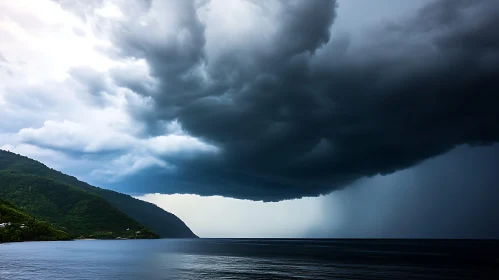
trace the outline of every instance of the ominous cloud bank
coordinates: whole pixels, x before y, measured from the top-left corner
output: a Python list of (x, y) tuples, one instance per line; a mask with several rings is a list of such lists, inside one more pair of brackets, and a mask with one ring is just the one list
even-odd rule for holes
[(490, 146), (474, 147), (460, 146), (450, 152), (426, 161), (412, 168), (401, 170), (386, 176), (376, 176), (359, 180), (347, 188), (323, 196), (264, 203), (260, 201), (254, 201), (212, 196), (147, 194), (138, 198), (154, 203), (175, 214), (184, 221), (201, 237), (266, 237), (317, 238), (499, 238), (499, 205), (496, 200), (499, 196), (497, 167), (499, 163), (499, 144)]
[[(146, 1), (88, 2), (60, 0), (59, 5), (89, 23), (97, 37), (109, 40), (99, 51), (121, 63), (103, 72), (87, 68), (72, 68), (68, 83), (85, 93), (88, 104), (101, 109), (118, 103), (126, 120), (126, 129), (110, 133), (103, 127), (96, 136), (85, 138), (86, 130), (70, 122), (45, 122), (42, 128), (21, 130), (17, 136), (25, 143), (67, 153), (91, 161), (97, 156), (113, 158), (111, 169), (93, 173), (104, 176), (125, 168), (126, 179), (115, 181), (121, 190), (144, 193), (189, 193), (269, 200), (276, 200), (329, 193), (363, 177), (391, 173), (448, 151), (460, 144), (482, 144), (499, 141), (499, 79), (499, 2), (492, 0), (443, 0), (431, 2), (408, 17), (390, 20), (362, 30), (360, 37), (345, 33), (334, 33), (336, 14), (342, 11), (335, 1)], [(67, 145), (57, 140), (69, 125), (73, 129)]]

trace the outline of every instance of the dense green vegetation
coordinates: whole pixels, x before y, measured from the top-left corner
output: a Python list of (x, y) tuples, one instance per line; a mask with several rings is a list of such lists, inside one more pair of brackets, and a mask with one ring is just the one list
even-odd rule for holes
[[(75, 237), (91, 237), (95, 238), (102, 237), (152, 238), (156, 235), (112, 205), (105, 199), (97, 195), (63, 183), (44, 177), (18, 173), (10, 171), (0, 171), (0, 196), (7, 199), (22, 209), (41, 219), (49, 221), (57, 227), (69, 232)], [(137, 236), (137, 231), (142, 232)]]
[[(5, 160), (4, 151), (0, 155), (0, 193), (0, 197), (8, 200), (20, 209), (40, 219), (50, 222), (56, 227), (68, 232), (73, 238), (158, 238), (159, 236), (136, 221), (115, 207), (104, 198), (98, 195), (51, 178), (39, 175), (42, 172), (30, 172), (30, 160), (24, 160), (12, 161), (12, 155), (8, 154), (9, 159)], [(46, 168), (43, 164), (38, 166)]]
[(46, 241), (65, 240), (69, 240), (70, 236), (64, 231), (58, 230), (48, 223), (46, 222), (40, 221), (29, 215), (21, 211), (12, 204), (4, 200), (0, 199), (0, 242), (34, 241)]
[(0, 196), (8, 199), (29, 213), (51, 222), (75, 236), (80, 236), (98, 238), (112, 238), (120, 236), (126, 238), (151, 238), (155, 236), (148, 228), (158, 233), (161, 237), (188, 238), (196, 237), (184, 223), (174, 215), (165, 211), (153, 204), (142, 201), (121, 193), (92, 186), (73, 177), (47, 167), (41, 163), (16, 154), (0, 150)]
[(146, 202), (121, 193), (116, 192), (87, 185), (87, 189), (106, 198), (109, 201), (115, 206), (125, 213), (159, 234), (162, 238), (197, 238), (197, 236), (186, 226), (184, 222), (174, 215), (166, 211), (151, 203)]

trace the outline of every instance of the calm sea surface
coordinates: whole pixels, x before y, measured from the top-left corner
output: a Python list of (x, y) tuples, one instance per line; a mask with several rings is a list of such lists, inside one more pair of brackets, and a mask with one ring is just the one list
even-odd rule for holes
[(0, 279), (90, 279), (94, 280), (129, 279), (499, 279), (499, 241), (385, 240), (298, 240), (258, 239), (220, 239), (174, 240), (165, 239), (159, 240), (74, 241), (62, 242), (33, 242), (0, 244)]

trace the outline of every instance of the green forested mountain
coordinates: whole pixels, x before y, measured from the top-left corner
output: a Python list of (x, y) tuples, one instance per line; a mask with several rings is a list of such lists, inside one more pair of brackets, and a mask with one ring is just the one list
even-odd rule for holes
[(115, 206), (122, 211), (157, 233), (164, 238), (198, 238), (187, 226), (184, 222), (174, 215), (166, 211), (151, 203), (137, 199), (125, 194), (105, 189), (94, 187), (80, 181), (78, 182), (82, 183), (81, 187), (104, 197)]
[(0, 242), (31, 241), (44, 241), (65, 240), (69, 240), (70, 236), (66, 232), (56, 229), (51, 225), (49, 223), (40, 221), (29, 215), (21, 211), (14, 205), (0, 198)]
[[(145, 238), (155, 236), (148, 228), (158, 233), (162, 237), (188, 238), (196, 237), (182, 221), (173, 215), (152, 204), (138, 200), (130, 196), (116, 192), (95, 187), (55, 170), (49, 168), (37, 161), (9, 152), (0, 150), (0, 196), (8, 200), (30, 214), (48, 221), (75, 236), (98, 237), (110, 237), (117, 236), (130, 238), (135, 237)], [(139, 236), (135, 236), (137, 232), (140, 232)]]
[[(50, 222), (55, 226), (71, 234), (75, 237), (97, 237), (110, 238), (115, 237), (140, 238), (155, 237), (155, 234), (146, 229), (136, 221), (112, 205), (105, 199), (97, 195), (50, 178), (7, 170), (1, 170), (0, 175), (0, 197), (5, 198), (21, 209), (39, 218)], [(140, 236), (134, 236), (140, 231)]]

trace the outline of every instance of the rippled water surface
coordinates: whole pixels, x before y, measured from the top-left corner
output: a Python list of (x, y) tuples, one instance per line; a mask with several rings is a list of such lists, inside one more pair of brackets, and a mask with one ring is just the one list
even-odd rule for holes
[(163, 239), (161, 240), (128, 240), (45, 242), (33, 242), (0, 244), (0, 279), (93, 279), (97, 280), (126, 279), (499, 279), (499, 241), (393, 240), (303, 240), (251, 239), (217, 239), (175, 240)]

